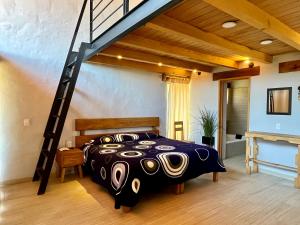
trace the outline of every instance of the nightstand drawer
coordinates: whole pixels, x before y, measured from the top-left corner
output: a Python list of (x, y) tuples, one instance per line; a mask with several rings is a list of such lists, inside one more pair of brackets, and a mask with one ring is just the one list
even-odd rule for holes
[(84, 164), (83, 163), (83, 152), (79, 149), (75, 149), (77, 148), (65, 151), (58, 151), (56, 156), (56, 160), (59, 166), (62, 167), (70, 167), (80, 165)]
[(81, 153), (81, 155), (75, 154), (77, 155), (71, 155), (63, 156), (62, 166), (64, 167), (68, 167), (77, 165), (81, 165), (83, 162), (83, 157)]

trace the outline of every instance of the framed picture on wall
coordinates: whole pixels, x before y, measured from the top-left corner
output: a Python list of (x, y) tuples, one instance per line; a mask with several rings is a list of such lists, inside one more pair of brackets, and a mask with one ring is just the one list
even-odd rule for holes
[(280, 88), (271, 88), (267, 89), (267, 114), (274, 115), (291, 115), (292, 92), (292, 87), (284, 87)]

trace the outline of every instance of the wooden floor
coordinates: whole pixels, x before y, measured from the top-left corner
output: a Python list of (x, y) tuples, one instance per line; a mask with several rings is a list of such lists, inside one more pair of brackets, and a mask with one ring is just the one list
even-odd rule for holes
[(224, 225), (263, 224), (270, 225), (274, 224), (289, 225), (300, 225), (300, 190), (294, 189), (292, 181), (262, 174), (247, 176), (242, 169), (242, 160), (237, 157), (225, 162), (229, 172), (220, 175), (218, 183), (212, 183), (212, 175), (200, 177), (186, 183), (184, 195), (175, 195), (167, 188), (158, 193), (149, 194), (142, 199), (132, 212), (125, 214), (120, 210), (114, 210), (114, 200), (101, 188), (86, 178), (79, 180), (72, 180), (72, 174), (61, 184), (53, 178), (48, 187), (48, 192), (42, 196), (35, 196), (38, 184), (29, 182), (0, 188), (0, 225), (26, 224), (30, 225), (43, 224), (63, 225), (118, 224), (193, 224)]

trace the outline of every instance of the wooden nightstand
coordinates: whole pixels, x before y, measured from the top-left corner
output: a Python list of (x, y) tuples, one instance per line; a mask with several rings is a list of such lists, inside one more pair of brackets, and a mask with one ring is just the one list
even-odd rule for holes
[(65, 171), (67, 167), (77, 167), (80, 179), (81, 178), (83, 177), (81, 165), (83, 164), (84, 157), (83, 159), (83, 151), (77, 148), (73, 148), (73, 149), (62, 151), (57, 150), (56, 158), (57, 166), (57, 177), (60, 177), (60, 181), (63, 182), (64, 182)]

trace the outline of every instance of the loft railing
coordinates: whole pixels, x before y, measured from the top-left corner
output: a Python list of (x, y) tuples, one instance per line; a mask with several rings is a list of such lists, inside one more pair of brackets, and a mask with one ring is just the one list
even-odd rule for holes
[(122, 18), (130, 11), (141, 3), (148, 0), (90, 0), (90, 43), (93, 43), (98, 37), (112, 26)]

